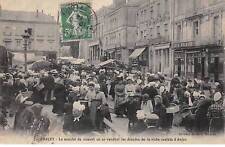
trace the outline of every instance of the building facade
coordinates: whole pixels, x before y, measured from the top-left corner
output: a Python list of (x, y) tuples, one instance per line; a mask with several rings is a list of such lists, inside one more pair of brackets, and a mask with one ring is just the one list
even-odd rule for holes
[(50, 56), (48, 57), (56, 56), (59, 50), (60, 46), (59, 41), (60, 37), (59, 34), (59, 24), (55, 21), (53, 16), (47, 15), (42, 11), (30, 12), (16, 11), (12, 11), (4, 10), (0, 9), (0, 44), (6, 47), (8, 51), (17, 52), (23, 52), (24, 50), (24, 41), (22, 37), (22, 34), (23, 36), (25, 30), (29, 29), (30, 30), (32, 34), (30, 40), (29, 39), (28, 51), (42, 56)]
[[(171, 5), (172, 0), (145, 0), (139, 7), (138, 9), (136, 22), (137, 26), (137, 37), (136, 41), (135, 50), (143, 51), (143, 53), (136, 54), (136, 59), (140, 63), (137, 65), (142, 65), (144, 71), (148, 70), (155, 73), (158, 72), (162, 72), (168, 74), (172, 74), (171, 68), (172, 62), (171, 41), (171, 26), (172, 28), (171, 21)], [(141, 50), (141, 48), (145, 48), (145, 50)], [(145, 64), (139, 64), (143, 62)], [(138, 53), (138, 51), (135, 52)]]
[(88, 54), (90, 58), (89, 57), (89, 62), (92, 64), (97, 64), (104, 60), (103, 44), (104, 36), (104, 31), (105, 19), (105, 15), (108, 9), (107, 7), (104, 7), (102, 8), (96, 12), (96, 15), (97, 16), (93, 17), (93, 39), (89, 41), (88, 48), (89, 46)]
[(173, 44), (174, 52), (174, 72), (180, 74), (178, 75), (182, 77), (193, 78), (198, 78), (202, 79), (209, 76), (211, 80), (217, 81), (223, 78), (224, 56), (224, 46), (225, 24), (225, 0), (175, 0), (174, 7), (175, 7), (174, 16), (174, 40)]
[(108, 7), (105, 7), (96, 12), (97, 14), (98, 22), (93, 24), (97, 24), (96, 28), (93, 33), (94, 39), (90, 42), (89, 47), (89, 54), (92, 61), (92, 63), (94, 63), (102, 61), (109, 59), (115, 59), (120, 61), (126, 64), (129, 64), (129, 58), (130, 50), (134, 48), (136, 35), (136, 14), (138, 6), (140, 2), (141, 1), (129, 0), (114, 0), (112, 5)]

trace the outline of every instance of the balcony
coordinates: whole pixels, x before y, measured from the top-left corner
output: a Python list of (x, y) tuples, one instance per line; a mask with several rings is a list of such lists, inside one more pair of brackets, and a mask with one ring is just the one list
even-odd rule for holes
[(170, 42), (170, 41), (169, 37), (160, 36), (155, 38), (143, 39), (138, 41), (137, 40), (135, 44), (137, 45), (135, 46), (143, 46), (151, 44), (153, 44), (166, 43)]
[(183, 42), (174, 42), (174, 43), (173, 47), (176, 48), (180, 48), (191, 47), (195, 46), (195, 41), (185, 41)]
[(174, 48), (183, 48), (192, 47), (207, 46), (223, 46), (223, 39), (207, 38), (204, 38), (200, 39), (195, 39), (195, 41), (191, 40), (193, 41), (188, 41), (174, 42)]

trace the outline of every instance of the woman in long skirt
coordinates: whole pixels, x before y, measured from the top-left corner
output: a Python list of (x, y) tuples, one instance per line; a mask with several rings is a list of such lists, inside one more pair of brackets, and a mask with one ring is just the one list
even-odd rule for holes
[(123, 117), (123, 113), (124, 115), (126, 110), (125, 104), (126, 106), (125, 101), (126, 101), (125, 92), (125, 86), (123, 82), (123, 79), (120, 77), (118, 77), (117, 82), (118, 80), (118, 84), (116, 84), (115, 89), (115, 104), (114, 108), (115, 112), (118, 117)]
[(95, 118), (97, 109), (97, 105), (98, 106), (100, 105), (100, 101), (94, 101), (95, 97), (96, 97), (95, 84), (92, 82), (91, 81), (88, 85), (89, 88), (87, 93), (85, 99), (89, 101), (90, 113), (90, 118), (92, 122), (93, 127), (96, 129), (95, 126), (96, 128), (95, 123)]
[[(100, 121), (99, 113), (98, 115), (101, 106), (102, 104), (106, 104), (106, 98), (104, 93), (100, 91), (100, 85), (96, 84), (96, 85), (91, 84), (89, 85), (90, 87), (90, 93), (89, 92), (88, 92), (87, 96), (89, 97), (90, 105), (90, 118), (92, 122), (92, 124), (95, 130), (97, 130), (101, 129), (102, 119)], [(94, 92), (91, 94), (92, 93), (91, 92), (92, 91)]]

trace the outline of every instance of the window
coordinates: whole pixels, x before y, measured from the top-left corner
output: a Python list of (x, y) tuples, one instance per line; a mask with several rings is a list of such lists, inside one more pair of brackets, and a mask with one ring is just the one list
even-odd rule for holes
[(118, 38), (120, 46), (121, 44), (121, 36), (119, 32), (119, 37)]
[(164, 6), (165, 10), (165, 14), (169, 13), (169, 4), (168, 0), (165, 0), (165, 8)]
[(150, 28), (150, 38), (154, 37), (153, 36), (153, 28)]
[(21, 46), (21, 41), (23, 40), (18, 40), (20, 39), (16, 40), (16, 46), (19, 47)]
[(150, 11), (150, 16), (152, 19), (153, 15), (153, 6), (151, 6)]
[(157, 26), (157, 31), (156, 29), (157, 33), (157, 37), (160, 37), (161, 36), (160, 31), (160, 26)]
[(164, 24), (164, 33), (165, 37), (168, 37), (168, 24)]
[(157, 6), (157, 16), (160, 16), (160, 3), (158, 3)]
[(3, 34), (5, 36), (11, 36), (12, 35), (12, 31), (10, 27), (8, 26), (7, 25), (4, 29)]
[(194, 36), (195, 37), (199, 35), (199, 21), (195, 21), (193, 25), (194, 33), (193, 32)]
[(141, 38), (143, 38), (144, 34), (143, 36), (143, 31), (141, 31)]
[(106, 45), (108, 45), (108, 37), (106, 37)]
[(219, 27), (220, 23), (219, 20), (219, 16), (215, 16), (214, 18), (213, 25), (213, 32), (214, 38), (218, 38), (216, 37), (219, 36), (220, 32), (220, 25)]
[(146, 39), (147, 35), (147, 30), (144, 30), (144, 39)]
[(11, 49), (12, 41), (4, 41), (4, 44), (7, 49)]
[(37, 39), (37, 42), (41, 44), (42, 43), (44, 42), (44, 39)]
[(177, 27), (177, 41), (180, 41), (181, 39), (181, 33), (182, 29), (181, 24), (178, 24)]
[(145, 8), (144, 13), (145, 16), (147, 12), (147, 11)]

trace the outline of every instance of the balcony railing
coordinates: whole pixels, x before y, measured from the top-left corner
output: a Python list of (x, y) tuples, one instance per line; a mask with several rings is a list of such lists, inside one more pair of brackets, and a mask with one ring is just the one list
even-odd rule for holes
[(209, 39), (208, 38), (204, 38), (202, 39), (197, 39), (194, 41), (188, 41), (174, 42), (173, 46), (175, 47), (173, 48), (182, 48), (189, 47), (204, 46), (208, 45), (219, 46), (223, 46), (223, 39), (217, 39), (213, 38)]
[(144, 39), (136, 41), (136, 46), (142, 46), (152, 44), (156, 44), (161, 43), (170, 42), (170, 41), (169, 37), (159, 36), (159, 37), (148, 39)]
[(176, 42), (173, 44), (174, 48), (181, 48), (188, 47), (195, 46), (195, 41), (186, 41), (182, 42)]

